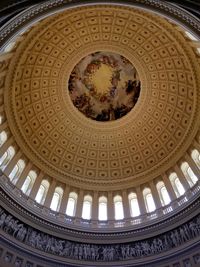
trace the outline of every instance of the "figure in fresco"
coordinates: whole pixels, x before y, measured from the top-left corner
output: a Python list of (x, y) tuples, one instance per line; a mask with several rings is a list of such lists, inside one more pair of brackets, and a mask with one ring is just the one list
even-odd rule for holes
[(140, 86), (141, 88), (139, 77), (135, 68), (127, 59), (120, 55), (109, 52), (97, 52), (83, 58), (75, 67), (72, 72), (69, 79), (68, 84), (69, 95), (75, 107), (88, 118), (99, 121), (111, 121), (119, 119), (126, 115), (135, 105), (138, 100), (140, 93)]
[(96, 120), (99, 121), (109, 121), (110, 119), (110, 112), (107, 110), (102, 110), (102, 112), (101, 113), (97, 115)]

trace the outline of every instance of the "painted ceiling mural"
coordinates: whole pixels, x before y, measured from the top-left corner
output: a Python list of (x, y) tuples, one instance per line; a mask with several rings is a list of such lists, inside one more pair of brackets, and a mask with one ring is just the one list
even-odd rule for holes
[(139, 97), (140, 91), (140, 85), (141, 85), (137, 71), (130, 61), (118, 54), (109, 52), (97, 52), (89, 55), (82, 59), (74, 68), (70, 75), (68, 87), (71, 99), (75, 107), (87, 117), (97, 121), (110, 121), (119, 119), (128, 113), (135, 105)]

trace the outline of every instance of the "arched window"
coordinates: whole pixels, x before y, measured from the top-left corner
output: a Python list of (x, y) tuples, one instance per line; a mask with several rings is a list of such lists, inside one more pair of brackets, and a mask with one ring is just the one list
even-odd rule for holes
[(118, 195), (114, 197), (114, 203), (115, 219), (118, 220), (123, 219), (124, 217), (123, 205), (122, 201), (122, 197)]
[(39, 204), (43, 204), (49, 187), (49, 182), (46, 180), (44, 180), (42, 181), (36, 196), (35, 198), (36, 202), (41, 203)]
[(75, 216), (76, 206), (78, 197), (77, 193), (74, 192), (70, 192), (69, 196), (66, 210), (66, 214), (69, 216)]
[(191, 179), (194, 185), (198, 180), (198, 178), (197, 177), (192, 170), (191, 167), (188, 167), (187, 169), (187, 173)]
[(44, 185), (41, 184), (37, 193), (37, 194), (35, 198), (36, 202), (41, 203), (43, 196), (45, 192), (45, 188)]
[(130, 193), (128, 197), (129, 199), (130, 212), (132, 217), (135, 217), (140, 215), (140, 211), (139, 207), (136, 193)]
[(53, 211), (57, 211), (60, 199), (60, 197), (59, 193), (55, 192), (54, 192), (50, 207), (50, 209), (55, 210)]
[(34, 183), (37, 176), (36, 172), (32, 170), (31, 170), (26, 178), (24, 182), (24, 184), (23, 184), (21, 189), (24, 194), (29, 195)]
[(25, 164), (24, 160), (20, 159), (19, 159), (17, 163), (14, 167), (10, 174), (9, 173), (9, 177), (13, 184), (15, 184), (20, 176), (24, 168), (25, 168)]
[(150, 189), (149, 188), (145, 188), (143, 191), (144, 200), (147, 212), (149, 213), (154, 211), (156, 208), (152, 194)]
[(90, 195), (86, 195), (84, 198), (83, 205), (82, 213), (82, 217), (83, 219), (87, 219), (87, 220), (91, 219), (92, 202), (92, 197)]
[(63, 194), (63, 189), (60, 187), (56, 187), (55, 191), (54, 192), (50, 207), (50, 209), (54, 210), (55, 211), (59, 211), (60, 206)]
[(1, 170), (4, 170), (8, 164), (15, 154), (15, 150), (11, 145), (7, 150), (2, 156), (0, 159), (0, 166)]
[(181, 164), (181, 168), (191, 188), (198, 180), (198, 179), (187, 162), (185, 162)]
[(199, 169), (200, 169), (200, 154), (198, 150), (197, 149), (193, 149), (195, 150), (192, 150), (191, 156), (193, 160)]
[(180, 195), (183, 195), (185, 192), (185, 190), (182, 184), (179, 179), (180, 178), (176, 178), (175, 181), (175, 185)]
[(170, 174), (169, 178), (175, 193), (177, 197), (179, 197), (185, 193), (185, 190), (182, 184), (177, 176), (178, 175), (174, 172)]
[(0, 134), (0, 147), (4, 144), (8, 137), (6, 132), (4, 131), (3, 130)]
[(107, 198), (105, 196), (101, 196), (99, 199), (99, 207), (98, 214), (98, 218), (100, 221), (107, 220)]
[(168, 192), (164, 183), (165, 182), (159, 181), (161, 182), (158, 182), (156, 186), (158, 191), (159, 196), (162, 204), (162, 206), (168, 205), (171, 201), (171, 200), (169, 196)]

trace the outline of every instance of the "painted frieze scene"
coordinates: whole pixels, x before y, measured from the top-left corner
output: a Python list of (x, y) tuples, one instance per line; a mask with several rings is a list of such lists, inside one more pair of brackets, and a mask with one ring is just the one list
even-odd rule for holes
[(119, 119), (127, 114), (134, 107), (138, 100), (140, 92), (141, 83), (137, 71), (130, 61), (123, 56), (112, 52), (96, 52), (85, 57), (75, 66), (71, 73), (68, 83), (68, 88), (70, 97), (75, 107), (87, 117), (97, 121), (111, 121)]

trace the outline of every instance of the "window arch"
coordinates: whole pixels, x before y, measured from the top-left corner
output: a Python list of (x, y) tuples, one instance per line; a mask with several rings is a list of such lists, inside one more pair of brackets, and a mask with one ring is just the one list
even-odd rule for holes
[(118, 220), (123, 219), (124, 217), (124, 212), (123, 208), (122, 197), (118, 195), (114, 197), (114, 203), (115, 219)]
[(184, 162), (181, 164), (181, 168), (191, 188), (198, 180), (198, 179), (191, 168), (187, 162)]
[(199, 169), (200, 169), (200, 154), (198, 150), (197, 149), (193, 149), (195, 150), (192, 150), (191, 155), (192, 158)]
[(68, 199), (66, 211), (66, 214), (69, 216), (75, 216), (76, 206), (78, 197), (77, 193), (73, 192), (70, 192)]
[(56, 187), (53, 195), (51, 203), (50, 208), (51, 209), (55, 211), (59, 211), (60, 206), (63, 194), (63, 189), (60, 187)]
[(158, 182), (156, 186), (158, 191), (159, 196), (162, 204), (162, 206), (168, 205), (171, 201), (171, 200), (168, 193), (167, 189), (163, 181), (159, 181), (161, 182)]
[(194, 173), (190, 166), (187, 168), (187, 173), (191, 179), (194, 185), (198, 180), (198, 179), (196, 175)]
[(4, 170), (8, 164), (15, 154), (15, 150), (11, 145), (7, 150), (2, 156), (0, 159), (0, 166), (1, 170)]
[(5, 143), (8, 137), (7, 133), (4, 131), (3, 130), (0, 134), (0, 147)]
[(100, 197), (99, 198), (99, 205), (98, 214), (98, 218), (100, 221), (107, 220), (107, 197), (103, 196), (102, 196)]
[(91, 219), (92, 203), (92, 197), (90, 195), (86, 195), (84, 198), (83, 202), (82, 217), (83, 219), (87, 219), (87, 220)]
[(31, 170), (28, 174), (28, 175), (25, 180), (23, 184), (21, 189), (24, 194), (29, 195), (34, 183), (37, 176), (37, 175), (35, 171)]
[(153, 212), (156, 208), (152, 194), (150, 188), (145, 188), (143, 191), (143, 195), (146, 208), (146, 210), (148, 213)]
[(170, 174), (169, 178), (175, 193), (177, 197), (179, 197), (185, 193), (185, 190), (181, 182), (180, 181), (180, 180), (175, 172), (174, 172)]
[(22, 172), (25, 167), (25, 163), (24, 160), (20, 159), (19, 159), (17, 163), (14, 167), (10, 174), (9, 173), (10, 182), (11, 180), (13, 184), (15, 184), (19, 178)]
[(138, 202), (136, 193), (130, 193), (128, 196), (129, 201), (130, 211), (132, 217), (135, 217), (140, 215), (140, 210)]
[(49, 182), (46, 180), (44, 180), (42, 181), (36, 196), (35, 199), (35, 201), (39, 203), (39, 204), (43, 204), (49, 187)]

